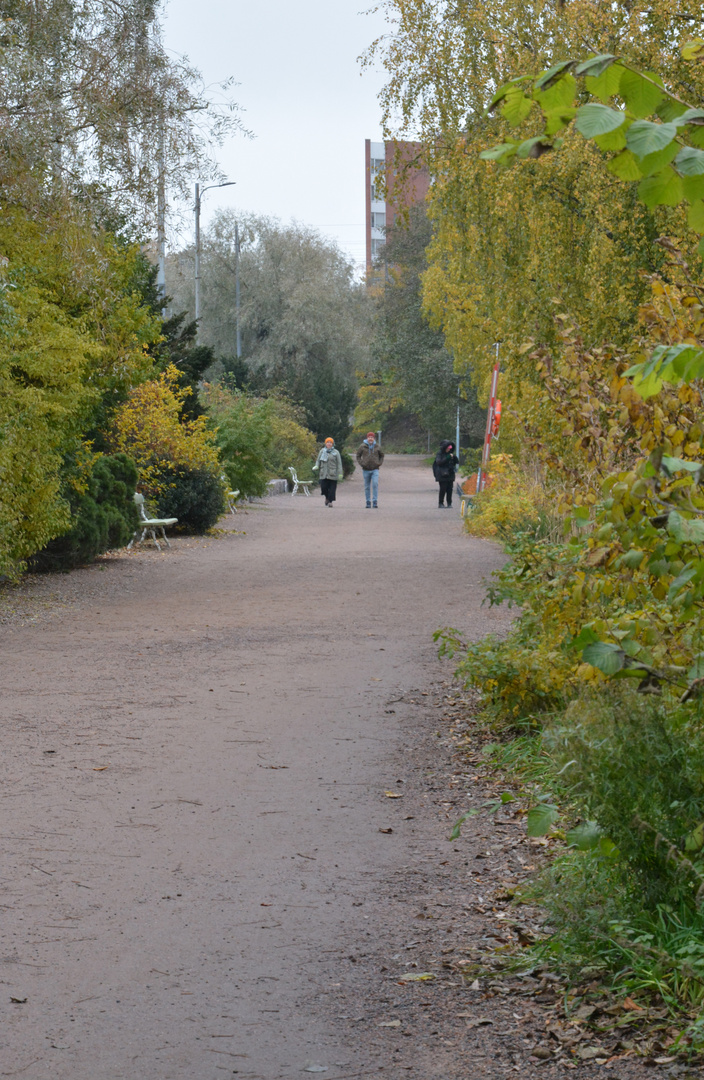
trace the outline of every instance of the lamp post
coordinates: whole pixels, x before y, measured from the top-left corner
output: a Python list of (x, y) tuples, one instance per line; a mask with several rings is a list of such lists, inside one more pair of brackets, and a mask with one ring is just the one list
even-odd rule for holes
[[(227, 181), (221, 183), (207, 186), (201, 189), (199, 183), (195, 183), (195, 203), (194, 207), (195, 217), (195, 319), (197, 324), (200, 317), (200, 220), (201, 202), (203, 194), (208, 190), (235, 185), (235, 181)], [(198, 325), (195, 332), (198, 333)]]

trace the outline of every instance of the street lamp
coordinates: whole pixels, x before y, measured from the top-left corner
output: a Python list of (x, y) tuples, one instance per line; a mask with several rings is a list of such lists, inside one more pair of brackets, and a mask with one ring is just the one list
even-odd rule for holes
[[(206, 186), (201, 191), (199, 183), (195, 183), (195, 204), (194, 208), (195, 216), (195, 319), (197, 324), (200, 317), (200, 220), (201, 200), (204, 193), (208, 190), (235, 185), (235, 181), (227, 181), (222, 183)], [(198, 327), (196, 327), (196, 334), (198, 331)]]

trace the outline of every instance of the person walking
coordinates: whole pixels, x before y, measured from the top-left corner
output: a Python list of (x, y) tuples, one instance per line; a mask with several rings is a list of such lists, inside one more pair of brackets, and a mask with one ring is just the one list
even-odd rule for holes
[(334, 446), (334, 440), (329, 436), (325, 441), (325, 445), (320, 451), (313, 469), (318, 472), (321, 490), (321, 494), (325, 496), (325, 507), (332, 507), (335, 501), (337, 484), (343, 477), (343, 470), (341, 457), (339, 452)]
[(384, 453), (376, 441), (374, 432), (369, 432), (356, 453), (356, 459), (363, 472), (366, 508), (378, 508), (378, 478), (379, 470), (384, 460)]
[(443, 440), (433, 463), (433, 471), (435, 479), (439, 486), (439, 508), (443, 508), (444, 498), (449, 509), (452, 505), (452, 497), (456, 471), (459, 461), (454, 452), (454, 444), (448, 440)]

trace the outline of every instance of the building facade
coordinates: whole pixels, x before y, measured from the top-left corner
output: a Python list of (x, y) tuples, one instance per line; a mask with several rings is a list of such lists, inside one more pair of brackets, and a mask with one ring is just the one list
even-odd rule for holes
[(430, 186), (430, 177), (421, 155), (421, 143), (390, 141), (381, 142), (365, 140), (365, 182), (366, 194), (365, 203), (366, 265), (368, 276), (382, 255), (388, 234), (393, 226), (394, 218), (404, 209), (425, 200)]

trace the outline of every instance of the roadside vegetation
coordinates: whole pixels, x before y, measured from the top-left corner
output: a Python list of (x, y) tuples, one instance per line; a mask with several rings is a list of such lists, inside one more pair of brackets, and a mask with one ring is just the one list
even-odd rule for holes
[[(0, 97), (4, 119), (0, 213), (0, 580), (15, 580), (25, 569), (64, 570), (128, 542), (136, 526), (135, 487), (144, 493), (151, 512), (179, 518), (179, 528), (204, 533), (224, 510), (224, 490), (237, 489), (242, 497), (262, 494), (271, 476), (286, 476), (289, 465), (307, 477), (320, 440), (330, 434), (343, 444), (357, 397), (356, 370), (364, 364), (368, 319), (366, 298), (341, 252), (310, 231), (252, 218), (242, 224), (242, 356), (237, 356), (232, 268), (234, 219), (222, 218), (208, 237), (204, 254), (204, 316), (198, 328), (184, 284), (176, 274), (174, 298), (158, 291), (154, 241), (161, 197), (168, 207), (191, 197), (193, 180), (220, 180), (214, 154), (225, 136), (244, 132), (235, 102), (210, 99), (197, 71), (162, 49), (159, 33), (160, 4), (74, 0), (61, 4), (40, 1), (2, 6), (0, 36), (4, 77)], [(171, 260), (181, 266), (188, 253)]]
[(443, 330), (458, 373), (470, 372), (481, 397), (486, 394), (496, 340), (502, 349), (503, 454), (468, 520), (468, 530), (503, 541), (509, 560), (489, 586), (488, 603), (515, 605), (520, 614), (508, 636), (467, 645), (452, 629), (440, 633), (443, 651), (456, 657), (458, 676), (481, 690), (482, 720), (497, 736), (496, 759), (530, 794), (529, 834), (557, 839), (549, 866), (531, 890), (547, 911), (548, 936), (528, 949), (527, 964), (540, 957), (582, 982), (595, 977), (629, 999), (656, 995), (681, 1017), (679, 1035), (668, 1040), (667, 1051), (702, 1050), (704, 1034), (699, 1012), (704, 993), (704, 813), (702, 692), (704, 688), (704, 427), (701, 414), (704, 349), (702, 265), (704, 222), (704, 44), (699, 7), (665, 4), (472, 5), (387, 1), (395, 32), (371, 51), (387, 65), (386, 114), (422, 128), (433, 180), (429, 213), (434, 226), (423, 283), (424, 308)]

